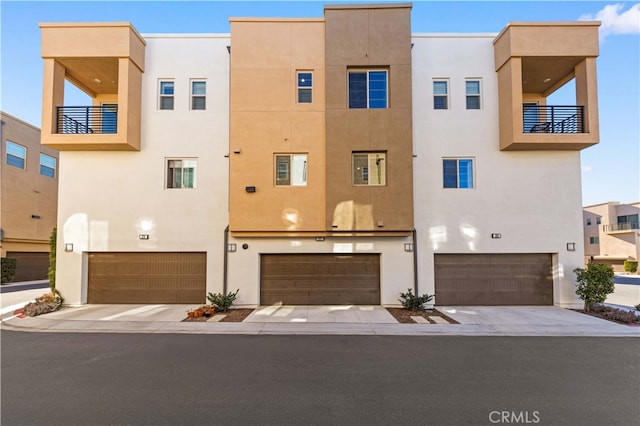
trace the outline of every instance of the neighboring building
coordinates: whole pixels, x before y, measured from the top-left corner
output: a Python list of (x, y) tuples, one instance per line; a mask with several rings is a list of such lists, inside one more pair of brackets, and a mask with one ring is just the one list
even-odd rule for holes
[(609, 202), (583, 207), (584, 246), (586, 261), (611, 265), (616, 272), (624, 272), (624, 260), (638, 260), (640, 256), (640, 202), (628, 204), (621, 204), (617, 202)]
[[(44, 65), (43, 143), (63, 151), (59, 209), (58, 286), (69, 303), (204, 303), (206, 293), (240, 289), (237, 304), (398, 304), (399, 293), (411, 288), (434, 295), (436, 305), (529, 304), (579, 306), (571, 270), (583, 264), (579, 150), (599, 142), (595, 61), (598, 54), (598, 22), (550, 23), (511, 23), (499, 34), (411, 34), (411, 5), (326, 5), (323, 18), (231, 18), (231, 35), (198, 34), (141, 35), (128, 23), (41, 24)], [(62, 105), (65, 77), (92, 97), (94, 105), (76, 109)], [(545, 105), (548, 96), (573, 78), (578, 106), (564, 107)]]
[(0, 223), (2, 239), (0, 245), (1, 257), (17, 258), (17, 268), (14, 281), (22, 281), (47, 279), (49, 260), (49, 239), (57, 220), (58, 178), (58, 152), (53, 148), (40, 145), (40, 129), (8, 114), (0, 111), (2, 145), (1, 182), (1, 214)]

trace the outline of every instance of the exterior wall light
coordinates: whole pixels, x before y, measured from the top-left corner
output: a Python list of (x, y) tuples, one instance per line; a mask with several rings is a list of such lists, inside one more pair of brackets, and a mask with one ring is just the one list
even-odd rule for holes
[(319, 242), (324, 241), (325, 241), (325, 237), (321, 236), (317, 237), (314, 239)]
[(492, 239), (500, 239), (501, 237), (501, 233), (492, 233), (491, 236)]
[(227, 245), (227, 251), (230, 252), (236, 252), (237, 250), (237, 245), (234, 243), (232, 243)]
[(576, 243), (570, 242), (572, 243), (567, 243), (566, 246), (567, 251), (575, 251), (576, 249)]
[(413, 252), (414, 250), (413, 243), (404, 243), (404, 251), (407, 252)]
[(36, 214), (32, 214), (31, 217), (34, 219), (41, 219), (41, 216)]
[(245, 187), (246, 192), (249, 193), (255, 193), (256, 191), (256, 187), (254, 186), (249, 186)]
[(67, 252), (73, 252), (74, 247), (73, 243), (65, 243), (64, 246), (64, 251)]
[(138, 237), (141, 240), (148, 240), (149, 238), (149, 234), (139, 234)]

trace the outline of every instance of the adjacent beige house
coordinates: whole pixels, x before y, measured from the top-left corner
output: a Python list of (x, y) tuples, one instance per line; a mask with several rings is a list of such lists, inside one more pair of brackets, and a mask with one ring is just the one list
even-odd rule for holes
[(40, 129), (6, 113), (0, 111), (2, 145), (1, 150), (2, 155), (1, 172), (1, 194), (0, 198), (1, 210), (0, 225), (2, 238), (0, 243), (1, 257), (17, 258), (17, 268), (14, 281), (47, 279), (49, 247), (49, 238), (57, 220), (58, 182), (58, 152), (50, 147), (41, 145), (40, 140)]
[[(140, 34), (128, 23), (41, 23), (44, 65), (42, 142), (61, 151), (57, 284), (68, 303), (204, 303), (206, 293), (240, 289), (236, 304), (251, 306), (269, 304), (365, 304), (398, 305), (400, 292), (433, 293), (437, 305), (579, 305), (572, 270), (583, 264), (580, 173), (580, 150), (599, 142), (597, 99), (598, 22), (510, 23), (502, 32), (489, 34), (412, 34), (410, 4), (327, 5), (321, 18), (230, 18), (231, 34)], [(80, 108), (63, 105), (64, 80), (76, 85), (91, 98)], [(570, 81), (575, 81), (576, 105), (554, 106), (548, 97)]]
[(589, 206), (583, 207), (584, 246), (586, 261), (612, 265), (616, 272), (624, 272), (624, 260), (638, 260), (640, 256), (640, 226), (639, 222), (640, 212), (640, 202), (625, 204), (617, 202), (608, 202)]

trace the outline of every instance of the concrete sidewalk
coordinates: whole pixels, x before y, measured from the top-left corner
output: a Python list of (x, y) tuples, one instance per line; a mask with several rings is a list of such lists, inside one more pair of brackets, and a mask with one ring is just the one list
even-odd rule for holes
[(461, 324), (398, 324), (385, 309), (379, 306), (322, 307), (296, 306), (260, 307), (242, 323), (206, 322), (181, 322), (186, 316), (186, 311), (195, 305), (83, 305), (75, 307), (67, 307), (57, 312), (32, 318), (9, 317), (2, 320), (1, 326), (3, 330), (43, 332), (172, 333), (213, 334), (292, 335), (405, 335), (534, 336), (585, 336), (640, 337), (640, 327), (618, 324), (555, 306), (439, 307), (437, 308)]

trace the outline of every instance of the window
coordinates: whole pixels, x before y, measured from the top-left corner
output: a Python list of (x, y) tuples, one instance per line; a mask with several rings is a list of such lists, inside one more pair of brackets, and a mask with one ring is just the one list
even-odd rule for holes
[(466, 99), (466, 109), (470, 110), (479, 109), (481, 108), (481, 84), (480, 80), (474, 79), (470, 79), (465, 81)]
[(591, 236), (593, 237), (589, 237), (589, 244), (599, 244), (599, 237), (597, 236)]
[(448, 87), (448, 80), (434, 80), (433, 83), (434, 109), (449, 109), (448, 94), (449, 96)]
[(191, 81), (191, 110), (206, 110), (206, 81)]
[(386, 185), (386, 153), (382, 152), (378, 152), (374, 153), (354, 153), (352, 157), (353, 173), (353, 185), (360, 185), (379, 186)]
[(276, 186), (306, 186), (307, 182), (307, 154), (277, 154), (275, 157), (275, 182)]
[(6, 143), (6, 164), (22, 169), (26, 169), (26, 153), (27, 151), (25, 147), (7, 140)]
[(387, 108), (388, 100), (387, 70), (349, 70), (348, 75), (348, 107), (356, 109), (359, 108), (382, 109)]
[(159, 96), (159, 110), (174, 110), (174, 81), (160, 81)]
[(167, 159), (167, 188), (196, 188), (197, 180), (197, 159)]
[(40, 153), (40, 174), (51, 178), (55, 178), (56, 164), (56, 158), (50, 156), (42, 153)]
[(601, 224), (601, 216), (597, 216), (596, 219), (596, 224), (599, 225)]
[(467, 158), (462, 158), (458, 159), (443, 159), (443, 184), (444, 188), (457, 188), (470, 189), (474, 187), (473, 168), (473, 159)]
[(313, 76), (312, 72), (308, 71), (298, 71), (297, 74), (297, 103), (312, 103), (312, 87)]
[(586, 224), (587, 226), (591, 226), (592, 225), (592, 221), (590, 217), (587, 217), (586, 220)]
[(523, 105), (523, 131), (526, 133), (532, 132), (532, 131), (539, 122), (538, 111), (538, 102), (524, 102)]

